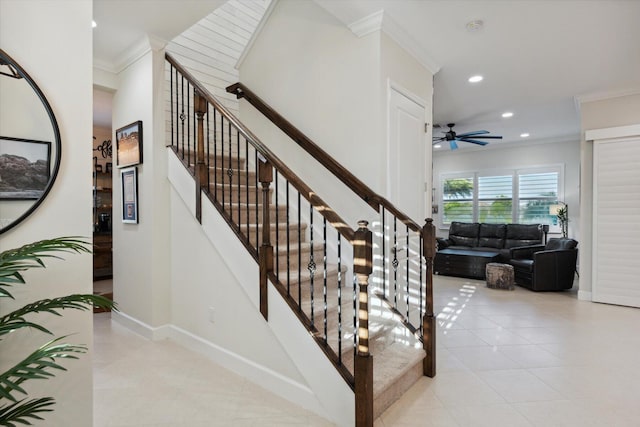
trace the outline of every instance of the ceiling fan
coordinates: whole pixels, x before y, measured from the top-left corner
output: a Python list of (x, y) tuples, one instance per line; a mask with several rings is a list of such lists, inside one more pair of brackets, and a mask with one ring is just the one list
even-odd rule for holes
[(480, 130), (457, 135), (453, 128), (456, 124), (450, 123), (446, 126), (449, 127), (449, 131), (445, 132), (445, 136), (433, 138), (433, 145), (443, 141), (448, 141), (451, 149), (454, 150), (458, 149), (457, 141), (461, 141), (475, 144), (483, 146), (487, 145), (488, 141), (482, 141), (479, 139), (502, 139), (502, 136), (486, 136), (490, 131)]

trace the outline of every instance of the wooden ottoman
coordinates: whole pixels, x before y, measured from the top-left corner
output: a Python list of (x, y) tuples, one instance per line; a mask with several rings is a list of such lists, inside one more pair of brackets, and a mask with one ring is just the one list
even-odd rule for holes
[(514, 269), (512, 265), (497, 263), (488, 263), (486, 266), (486, 282), (488, 288), (498, 289), (513, 290), (514, 288)]

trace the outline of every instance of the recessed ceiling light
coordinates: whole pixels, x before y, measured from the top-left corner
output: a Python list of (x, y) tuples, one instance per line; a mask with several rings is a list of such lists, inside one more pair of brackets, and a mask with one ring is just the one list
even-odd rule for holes
[(467, 80), (471, 83), (475, 83), (479, 82), (483, 80), (483, 76), (479, 75), (475, 75), (471, 77)]
[(432, 147), (436, 148), (441, 148), (442, 147), (441, 144), (437, 144)]
[(519, 135), (521, 136), (519, 137), (526, 138), (530, 136), (530, 134), (528, 133), (523, 133)]
[(468, 22), (465, 26), (468, 32), (476, 32), (482, 29), (484, 24), (483, 21), (478, 19), (479, 20), (473, 20)]
[(512, 112), (506, 112), (502, 114), (502, 117), (505, 118), (509, 118), (513, 116), (515, 114)]
[(92, 28), (98, 27), (97, 26), (97, 24), (95, 20), (92, 20)]

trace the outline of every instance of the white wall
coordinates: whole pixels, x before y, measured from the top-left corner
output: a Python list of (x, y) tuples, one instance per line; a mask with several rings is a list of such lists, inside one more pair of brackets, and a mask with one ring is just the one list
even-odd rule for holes
[[(310, 0), (299, 1), (281, 0), (277, 4), (261, 32), (243, 61), (240, 70), (241, 81), (355, 175), (376, 191), (381, 192), (386, 178), (382, 172), (384, 132), (381, 106), (380, 75), (380, 32), (358, 38), (340, 22)], [(364, 203), (355, 198), (332, 174), (318, 168), (318, 163), (266, 120), (251, 106), (241, 101), (241, 120), (277, 155), (300, 176), (353, 227), (365, 215), (375, 216), (375, 212)]]
[(439, 206), (439, 214), (433, 214), (436, 226), (440, 227), (437, 231), (438, 236), (446, 237), (448, 233), (448, 227), (442, 228), (441, 223), (442, 208), (441, 203), (440, 175), (446, 173), (498, 169), (511, 169), (552, 165), (564, 165), (564, 202), (569, 206), (569, 236), (579, 241), (581, 250), (584, 245), (581, 241), (580, 218), (580, 146), (578, 141), (539, 144), (523, 142), (517, 145), (503, 146), (496, 144), (479, 149), (446, 151), (438, 151), (433, 153), (433, 175), (436, 191), (435, 201)]
[[(389, 80), (406, 88), (426, 101), (430, 118), (432, 75), (405, 51), (380, 30), (358, 37), (331, 15), (310, 0), (301, 1), (281, 0), (276, 5), (268, 20), (242, 62), (240, 70), (241, 81), (352, 173), (379, 194), (386, 194), (387, 178), (387, 101)], [(331, 174), (320, 167), (317, 162), (265, 119), (251, 106), (242, 101), (240, 110), (242, 121), (273, 151), (306, 182), (354, 228), (358, 219), (372, 219), (377, 215)], [(425, 161), (425, 176), (430, 176), (430, 158), (427, 154)]]
[[(581, 128), (582, 140), (580, 144), (580, 153), (582, 166), (580, 183), (581, 187), (581, 220), (580, 225), (582, 232), (582, 240), (580, 246), (579, 261), (580, 265), (591, 266), (592, 262), (592, 248), (593, 236), (592, 232), (593, 186), (593, 142), (584, 140), (585, 131), (589, 130), (636, 124), (640, 124), (640, 94), (629, 95), (581, 102)], [(580, 280), (580, 298), (590, 300), (592, 287), (592, 277), (590, 268), (582, 268)]]
[(118, 168), (114, 169), (113, 184), (113, 275), (114, 297), (122, 313), (153, 327), (165, 325), (170, 321), (170, 284), (169, 191), (166, 179), (166, 156), (164, 126), (164, 52), (151, 50), (118, 74), (119, 84), (113, 99), (113, 120), (114, 134), (117, 129), (139, 120), (143, 121), (143, 163), (138, 166), (138, 182), (139, 224), (122, 224), (121, 180)]
[[(92, 233), (91, 159), (92, 121), (92, 36), (91, 31), (92, 3), (84, 0), (56, 2), (44, 0), (21, 1), (17, 0), (0, 0), (0, 33), (1, 47), (25, 69), (39, 86), (51, 105), (59, 125), (62, 143), (62, 161), (58, 177), (48, 197), (28, 219), (1, 237), (0, 251), (41, 239), (62, 236), (85, 236), (90, 242)], [(65, 312), (63, 317), (41, 317), (56, 336), (74, 334), (66, 341), (87, 344), (91, 351), (78, 360), (61, 362), (69, 371), (56, 373), (56, 378), (25, 383), (32, 397), (54, 396), (57, 402), (55, 412), (43, 415), (48, 426), (87, 426), (92, 424), (92, 377), (91, 358), (92, 336), (92, 314), (88, 312)], [(66, 255), (64, 261), (51, 260), (46, 270), (34, 271), (25, 274), (28, 285), (15, 287), (16, 303), (2, 301), (2, 313), (16, 306), (41, 298), (92, 292), (92, 256), (88, 255)], [(3, 367), (51, 338), (35, 333), (17, 335), (18, 339), (2, 340), (0, 353)], [(55, 66), (59, 63), (64, 57), (64, 66)]]

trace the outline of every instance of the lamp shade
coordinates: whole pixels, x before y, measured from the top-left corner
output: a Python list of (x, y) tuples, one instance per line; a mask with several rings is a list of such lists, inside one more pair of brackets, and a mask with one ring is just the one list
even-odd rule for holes
[(559, 204), (549, 205), (549, 214), (552, 215), (557, 215), (559, 211), (562, 207), (563, 206)]

